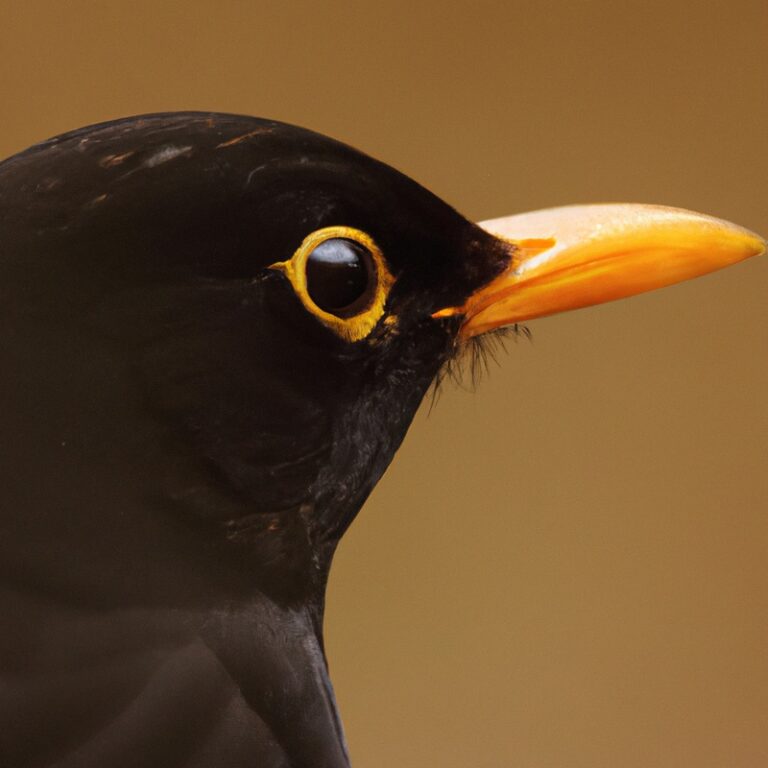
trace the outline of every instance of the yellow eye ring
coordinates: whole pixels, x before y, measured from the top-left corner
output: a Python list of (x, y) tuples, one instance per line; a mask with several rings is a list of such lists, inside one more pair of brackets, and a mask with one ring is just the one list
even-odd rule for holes
[[(395, 280), (388, 269), (381, 251), (371, 237), (361, 230), (344, 226), (331, 226), (316, 231), (307, 236), (289, 260), (272, 264), (270, 268), (283, 272), (290, 281), (295, 292), (305, 308), (323, 324), (348, 342), (360, 341), (369, 335), (383, 315), (387, 298)], [(311, 297), (307, 283), (307, 261), (315, 249), (325, 241), (338, 238), (352, 241), (364, 247), (370, 255), (373, 268), (372, 294), (362, 310), (349, 317), (341, 317), (319, 307)]]

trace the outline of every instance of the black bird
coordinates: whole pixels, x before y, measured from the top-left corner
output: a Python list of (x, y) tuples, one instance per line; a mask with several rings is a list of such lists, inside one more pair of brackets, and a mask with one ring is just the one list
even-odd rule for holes
[(671, 209), (630, 206), (574, 207), (475, 225), (404, 175), (336, 141), (277, 122), (230, 115), (181, 113), (127, 119), (80, 129), (37, 145), (0, 165), (0, 727), (0, 765), (5, 768), (182, 767), (340, 768), (349, 762), (325, 662), (322, 638), (324, 591), (335, 546), (395, 453), (425, 392), (442, 371), (489, 330), (540, 315), (627, 295), (699, 274), (762, 251), (762, 240), (725, 222)]

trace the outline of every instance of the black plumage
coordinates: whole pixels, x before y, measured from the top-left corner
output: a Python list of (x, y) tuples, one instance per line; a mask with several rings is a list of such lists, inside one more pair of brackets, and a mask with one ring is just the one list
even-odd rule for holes
[[(0, 766), (344, 766), (347, 757), (324, 660), (321, 631), (325, 582), (336, 543), (392, 458), (427, 387), (456, 349), (457, 321), (431, 319), (433, 310), (459, 302), (507, 264), (511, 250), (403, 175), (339, 143), (298, 128), (253, 118), (204, 114), (147, 116), (94, 126), (43, 143), (0, 164), (0, 378), (2, 435), (0, 538)], [(302, 306), (284, 275), (267, 267), (290, 257), (308, 233), (337, 224), (359, 228), (376, 240), (396, 281), (387, 300), (387, 317), (367, 338), (351, 344), (318, 322)]]

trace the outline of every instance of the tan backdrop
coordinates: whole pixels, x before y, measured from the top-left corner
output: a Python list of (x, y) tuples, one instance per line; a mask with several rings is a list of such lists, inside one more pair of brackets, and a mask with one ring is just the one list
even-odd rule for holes
[[(531, 324), (534, 341), (516, 343), (475, 393), (449, 388), (431, 414), (421, 412), (401, 453), (340, 548), (330, 589), (326, 636), (332, 670), (356, 768), (422, 767), (629, 768), (757, 768), (768, 765), (768, 353), (768, 257), (656, 294)], [(457, 2), (296, 3), (247, 1), (6, 2), (0, 15), (0, 91), (4, 104), (0, 142), (4, 155), (71, 127), (132, 113), (189, 108), (244, 112), (287, 120), (339, 137), (401, 168), (476, 219), (569, 202), (614, 201), (657, 202), (707, 211), (768, 234), (768, 4), (763, 0)]]

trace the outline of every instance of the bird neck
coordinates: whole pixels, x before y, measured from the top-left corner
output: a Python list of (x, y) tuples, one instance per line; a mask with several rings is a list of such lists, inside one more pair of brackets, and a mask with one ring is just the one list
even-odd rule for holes
[(343, 768), (349, 765), (346, 744), (328, 671), (316, 611), (309, 607), (286, 608), (258, 598), (246, 604), (216, 612), (208, 618), (203, 634), (204, 640), (214, 652), (250, 706), (269, 727), (275, 739), (289, 757), (291, 765), (300, 768)]

